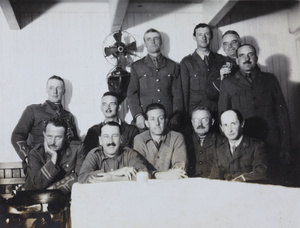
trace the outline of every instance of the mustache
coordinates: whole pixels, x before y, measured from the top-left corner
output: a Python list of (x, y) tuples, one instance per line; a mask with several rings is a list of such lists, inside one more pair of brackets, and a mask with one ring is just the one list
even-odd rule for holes
[(113, 141), (112, 143), (108, 143), (107, 146), (116, 146), (116, 145)]
[(250, 61), (246, 61), (242, 64), (248, 64), (246, 63), (250, 64), (253, 62)]
[(205, 129), (205, 127), (201, 125), (200, 125), (196, 128), (199, 129)]

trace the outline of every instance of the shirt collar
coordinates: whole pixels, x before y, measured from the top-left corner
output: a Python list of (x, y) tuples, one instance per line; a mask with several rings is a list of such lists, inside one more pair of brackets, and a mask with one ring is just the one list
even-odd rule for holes
[(208, 52), (204, 54), (201, 52), (199, 52), (196, 48), (196, 52), (202, 59), (203, 61), (205, 56), (209, 56), (210, 54), (210, 50), (208, 50)]
[(243, 138), (243, 135), (240, 137), (241, 138), (236, 141), (234, 142), (236, 143), (233, 143), (229, 141), (228, 141), (231, 148), (234, 146), (237, 147), (239, 146)]

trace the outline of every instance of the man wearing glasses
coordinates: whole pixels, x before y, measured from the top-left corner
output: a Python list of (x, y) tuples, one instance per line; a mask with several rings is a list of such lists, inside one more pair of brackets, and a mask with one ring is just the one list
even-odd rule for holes
[(210, 111), (205, 107), (201, 107), (199, 106), (194, 109), (191, 114), (191, 120), (193, 128), (193, 134), (192, 132), (191, 142), (187, 142), (187, 148), (189, 159), (189, 166), (188, 175), (191, 177), (202, 177), (207, 178), (210, 174), (214, 159), (214, 153), (217, 147), (221, 145), (224, 141), (224, 137), (212, 131), (212, 127), (215, 121), (212, 117)]

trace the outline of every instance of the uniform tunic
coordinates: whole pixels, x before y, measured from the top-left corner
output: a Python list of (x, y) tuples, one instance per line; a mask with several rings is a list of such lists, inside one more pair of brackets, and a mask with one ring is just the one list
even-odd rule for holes
[(183, 58), (180, 63), (181, 77), (183, 93), (184, 105), (186, 111), (189, 112), (196, 106), (206, 106), (212, 111), (216, 110), (217, 106), (217, 102), (209, 100), (206, 93), (206, 88), (208, 84), (209, 78), (209, 73), (211, 69), (214, 65), (220, 66), (223, 61), (224, 56), (211, 52), (210, 51), (209, 58), (209, 65), (208, 67), (196, 51), (194, 53)]
[(139, 114), (144, 114), (146, 106), (152, 103), (160, 103), (165, 106), (167, 117), (171, 115), (173, 111), (178, 110), (182, 110), (183, 106), (182, 95), (179, 66), (173, 61), (162, 56), (162, 60), (158, 63), (158, 67), (155, 66), (149, 55), (139, 60), (132, 64), (131, 69), (131, 76), (127, 92), (128, 102), (131, 113), (134, 118)]
[(14, 129), (12, 133), (11, 140), (12, 144), (19, 156), (23, 160), (27, 156), (29, 151), (37, 144), (43, 143), (44, 139), (43, 132), (45, 128), (45, 123), (50, 119), (59, 117), (67, 121), (68, 127), (73, 131), (74, 135), (73, 140), (79, 140), (75, 123), (73, 115), (63, 108), (60, 113), (56, 112), (50, 105), (49, 101), (47, 101), (42, 104), (34, 104), (27, 106), (22, 115), (18, 123)]
[(44, 190), (51, 186), (55, 189), (59, 189), (66, 193), (71, 191), (71, 188), (74, 183), (77, 182), (77, 178), (82, 164), (84, 160), (84, 155), (82, 151), (81, 141), (72, 141), (68, 147), (68, 148), (62, 150), (62, 152), (58, 152), (58, 158), (55, 166), (51, 160), (51, 156), (47, 153), (45, 153), (44, 144), (40, 144), (31, 150), (28, 157), (28, 171), (26, 176), (25, 190)]
[[(229, 144), (228, 140), (218, 148), (215, 152), (215, 156), (211, 174), (209, 178), (214, 179), (231, 180), (243, 174), (244, 181), (259, 182), (267, 180), (267, 170), (268, 166), (267, 157), (267, 149), (265, 144), (259, 140), (244, 135), (242, 140), (236, 150), (232, 155)], [(243, 181), (243, 178), (239, 179)]]

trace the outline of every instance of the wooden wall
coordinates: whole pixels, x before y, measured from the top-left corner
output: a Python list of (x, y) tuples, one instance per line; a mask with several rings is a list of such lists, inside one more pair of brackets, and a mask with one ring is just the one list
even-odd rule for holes
[[(47, 79), (54, 74), (59, 75), (66, 79), (67, 85), (67, 92), (64, 104), (77, 118), (79, 134), (84, 137), (88, 128), (93, 125), (100, 122), (103, 118), (100, 112), (99, 103), (102, 94), (107, 91), (106, 78), (107, 73), (113, 68), (104, 58), (102, 52), (102, 42), (110, 32), (109, 23), (109, 9), (107, 3), (60, 3), (50, 7), (45, 11), (29, 12), (25, 10), (20, 15), (22, 26), (21, 31), (14, 31), (10, 30), (2, 13), (0, 13), (0, 101), (2, 105), (0, 113), (0, 161), (18, 161), (19, 159), (10, 143), (11, 133), (26, 106), (30, 104), (43, 102), (47, 97), (45, 91), (45, 84)], [(223, 53), (219, 50), (220, 40), (216, 38), (229, 29), (237, 30), (243, 38), (243, 42), (250, 42), (259, 48), (259, 62), (262, 70), (275, 73), (279, 80), (290, 109), (293, 131), (299, 135), (300, 124), (296, 117), (300, 114), (299, 108), (296, 104), (296, 97), (300, 81), (296, 52), (296, 42), (293, 34), (289, 34), (287, 13), (289, 9), (270, 10), (270, 7), (260, 8), (261, 12), (257, 12), (254, 4), (253, 10), (248, 11), (249, 7), (242, 11), (240, 5), (220, 22), (214, 30), (215, 38), (211, 49)], [(203, 17), (203, 8), (201, 4), (184, 5), (180, 4), (145, 4), (141, 5), (132, 3), (128, 9), (123, 28), (133, 35), (137, 39), (141, 56), (145, 54), (142, 45), (142, 38), (145, 31), (149, 28), (155, 28), (163, 33), (163, 53), (178, 62), (185, 56), (193, 52), (197, 45), (192, 37), (192, 32), (195, 25), (201, 22), (208, 23)], [(294, 140), (295, 148), (299, 148), (299, 142)], [(131, 122), (131, 117), (128, 113), (126, 120)]]

